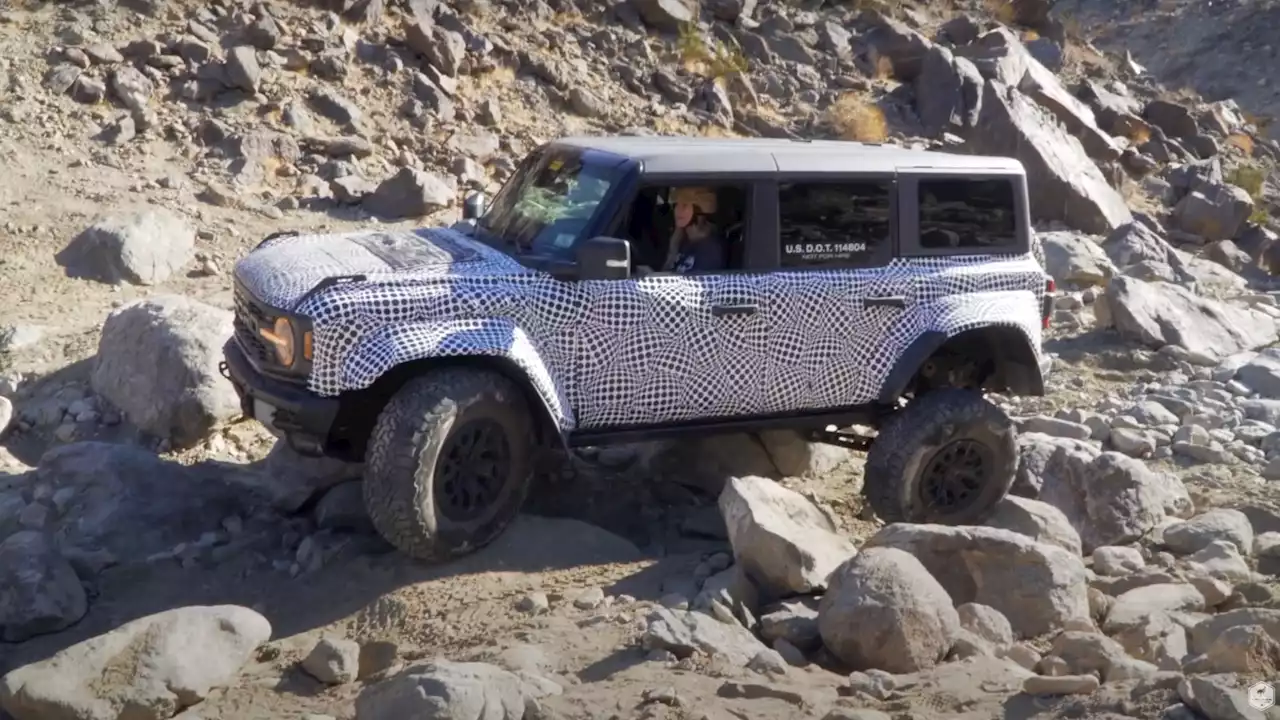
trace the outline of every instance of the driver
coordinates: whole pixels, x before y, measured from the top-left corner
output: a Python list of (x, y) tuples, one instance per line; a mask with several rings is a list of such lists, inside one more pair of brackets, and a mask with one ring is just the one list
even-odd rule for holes
[(728, 249), (723, 233), (710, 217), (717, 211), (717, 197), (714, 189), (706, 187), (678, 187), (672, 189), (668, 199), (674, 206), (675, 230), (669, 239), (663, 270), (682, 273), (724, 270), (727, 265)]

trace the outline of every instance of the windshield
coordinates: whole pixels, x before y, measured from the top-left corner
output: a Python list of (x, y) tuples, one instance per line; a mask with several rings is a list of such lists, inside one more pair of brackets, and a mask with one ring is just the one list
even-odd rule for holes
[(617, 179), (616, 165), (603, 161), (592, 162), (592, 158), (578, 150), (557, 148), (534, 153), (522, 163), (515, 176), (504, 186), (477, 225), (482, 232), (519, 252), (550, 256), (570, 257), (576, 242), (596, 214), (598, 206)]

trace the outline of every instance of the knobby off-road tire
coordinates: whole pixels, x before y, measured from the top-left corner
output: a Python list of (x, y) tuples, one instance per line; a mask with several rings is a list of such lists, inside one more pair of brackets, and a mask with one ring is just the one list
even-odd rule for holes
[[(948, 525), (978, 524), (988, 519), (1014, 482), (1019, 454), (1014, 426), (1008, 415), (976, 391), (946, 388), (927, 392), (890, 417), (881, 428), (870, 449), (865, 469), (864, 495), (874, 512), (885, 522), (934, 523)], [(948, 480), (972, 487), (965, 500), (944, 508), (946, 492), (938, 493), (939, 485), (946, 486)]]
[[(389, 542), (407, 555), (424, 562), (440, 562), (470, 553), (492, 542), (512, 521), (525, 501), (533, 472), (531, 457), (534, 447), (533, 419), (520, 387), (496, 373), (449, 367), (408, 380), (384, 407), (371, 434), (362, 493), (374, 527)], [(487, 468), (490, 472), (489, 492), (465, 492), (463, 476), (446, 471), (450, 465), (460, 468)], [(482, 500), (463, 508), (457, 500), (478, 497)], [(475, 440), (477, 432), (486, 433), (483, 440)], [(468, 448), (482, 450), (468, 455)]]

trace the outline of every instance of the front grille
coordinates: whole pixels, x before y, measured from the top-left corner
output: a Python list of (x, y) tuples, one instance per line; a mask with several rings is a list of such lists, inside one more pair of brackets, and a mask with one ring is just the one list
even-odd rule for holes
[(275, 363), (275, 354), (258, 332), (259, 328), (271, 328), (276, 318), (265, 309), (237, 283), (234, 294), (235, 315), (234, 320), (234, 329), (236, 338), (241, 348), (253, 363), (260, 366)]

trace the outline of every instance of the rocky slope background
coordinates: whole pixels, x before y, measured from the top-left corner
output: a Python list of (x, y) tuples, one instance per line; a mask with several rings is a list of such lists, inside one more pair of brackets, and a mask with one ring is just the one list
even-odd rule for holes
[[(17, 720), (139, 718), (773, 719), (992, 718), (1266, 718), (1246, 702), (1250, 683), (1280, 676), (1280, 377), (1276, 167), (1275, 8), (1265, 2), (1112, 4), (1079, 2), (903, 3), (641, 0), (230, 2), (10, 2), (0, 7), (0, 441), (0, 716)], [(1023, 454), (1015, 491), (987, 527), (883, 526), (857, 500), (863, 457), (774, 435), (600, 450), (579, 486), (544, 488), (518, 523), (492, 547), (448, 567), (420, 568), (373, 536), (359, 505), (358, 469), (292, 456), (253, 422), (238, 422), (234, 394), (215, 369), (230, 322), (230, 266), (268, 232), (451, 222), (467, 189), (496, 189), (525, 151), (554, 136), (581, 133), (643, 133), (843, 139), (1015, 156), (1026, 165), (1048, 271), (1062, 289), (1045, 347), (1056, 358), (1046, 398), (1001, 400), (1020, 421)]]

